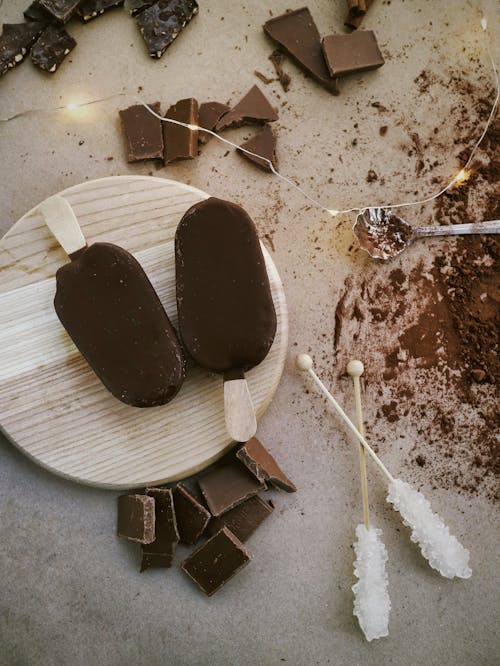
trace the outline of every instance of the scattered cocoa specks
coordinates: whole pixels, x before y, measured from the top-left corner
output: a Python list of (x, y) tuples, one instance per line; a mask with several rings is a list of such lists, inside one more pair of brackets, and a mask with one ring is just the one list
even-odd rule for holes
[(367, 175), (366, 177), (366, 181), (369, 183), (371, 183), (378, 180), (378, 176), (376, 172), (373, 170), (369, 170)]
[(254, 70), (254, 75), (258, 78), (266, 85), (270, 84), (275, 80), (266, 76), (258, 70)]
[(379, 132), (380, 136), (385, 136), (388, 130), (388, 126), (386, 125), (379, 127)]

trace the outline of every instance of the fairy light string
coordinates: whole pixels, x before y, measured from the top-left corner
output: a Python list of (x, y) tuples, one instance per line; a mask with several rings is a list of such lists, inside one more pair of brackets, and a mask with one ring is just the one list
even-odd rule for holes
[[(362, 212), (368, 208), (373, 208), (373, 204), (340, 209), (335, 209), (324, 205), (312, 196), (289, 177), (279, 172), (268, 158), (248, 150), (210, 130), (196, 125), (161, 116), (140, 98), (135, 98), (135, 102), (143, 106), (148, 112), (161, 121), (180, 126), (192, 131), (199, 131), (204, 132), (214, 137), (220, 142), (250, 156), (263, 161), (275, 176), (297, 191), (307, 200), (315, 206), (333, 217), (354, 212)], [(437, 199), (454, 186), (465, 182), (469, 177), (468, 169), (494, 118), (500, 98), (500, 85), (498, 71), (487, 40), (485, 44), (493, 73), (495, 88), (495, 97), (486, 123), (480, 136), (473, 146), (465, 164), (446, 185), (437, 192), (422, 199), (377, 205), (376, 208), (390, 209), (423, 205)], [(81, 108), (97, 104), (119, 97), (127, 97), (131, 95), (126, 92), (119, 92), (108, 96), (80, 103), (71, 102), (67, 104), (51, 108), (40, 108), (26, 110), (5, 118), (0, 118), (0, 123), (6, 123), (23, 116), (39, 113), (57, 112), (62, 110), (75, 111)], [(484, 33), (487, 29), (487, 19), (483, 16), (480, 23)]]

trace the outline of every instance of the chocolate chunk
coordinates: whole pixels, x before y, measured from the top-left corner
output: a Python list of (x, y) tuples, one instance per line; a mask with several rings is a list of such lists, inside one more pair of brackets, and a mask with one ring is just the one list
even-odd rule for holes
[(255, 495), (260, 491), (266, 489), (265, 483), (259, 482), (238, 460), (233, 460), (215, 468), (200, 478), (198, 483), (204, 498), (213, 516), (219, 516), (242, 502)]
[[(270, 126), (266, 124), (262, 131), (247, 141), (240, 145), (240, 149), (244, 149), (269, 160), (275, 169), (279, 168), (276, 155), (276, 138)], [(241, 155), (267, 172), (271, 172), (272, 170), (268, 162), (258, 157), (240, 151)]]
[(367, 8), (366, 4), (366, 0), (347, 0), (348, 10), (350, 16), (354, 16), (365, 15)]
[[(161, 120), (148, 111), (144, 106), (139, 104), (127, 108), (119, 112), (123, 131), (127, 142), (127, 156), (128, 162), (132, 162), (150, 159), (162, 159), (164, 151), (162, 124)], [(156, 102), (148, 105), (155, 113), (160, 114), (160, 103)]]
[(344, 23), (345, 26), (353, 29), (354, 30), (358, 28), (362, 22), (364, 18), (366, 13), (372, 4), (374, 0), (364, 0), (364, 11), (360, 11), (359, 2), (357, 11), (354, 7), (349, 6), (349, 9), (347, 17)]
[(38, 0), (41, 7), (42, 7), (57, 21), (63, 23), (67, 22), (75, 12), (81, 0)]
[[(163, 122), (164, 151), (164, 163), (168, 164), (178, 160), (189, 159), (193, 159), (197, 154), (198, 130), (191, 130), (173, 123)], [(193, 98), (188, 98), (179, 101), (168, 109), (165, 118), (173, 119), (187, 124), (198, 125), (198, 102)]]
[(278, 119), (278, 114), (258, 87), (255, 84), (246, 95), (226, 114), (220, 119), (216, 126), (216, 130), (219, 131), (231, 127), (237, 127), (249, 123), (260, 123), (271, 122)]
[(107, 10), (117, 6), (122, 5), (124, 0), (85, 0), (78, 6), (77, 13), (86, 22), (87, 22), (103, 14)]
[(168, 488), (146, 488), (146, 494), (154, 499), (155, 505), (155, 540), (147, 545), (142, 544), (142, 555), (141, 572), (150, 567), (156, 566), (167, 567), (171, 567), (174, 552), (179, 539), (179, 535), (177, 527), (172, 490)]
[(118, 498), (118, 536), (147, 545), (155, 540), (155, 498), (144, 495), (125, 495)]
[(304, 7), (269, 20), (263, 26), (266, 33), (284, 49), (298, 64), (303, 69), (331, 93), (338, 94), (337, 81), (330, 76), (322, 54), (320, 35), (308, 8)]
[(264, 501), (258, 496), (254, 496), (230, 510), (221, 516), (212, 520), (209, 526), (209, 533), (214, 534), (224, 527), (228, 528), (241, 542), (246, 542), (249, 538), (266, 518), (272, 513), (274, 507), (270, 504)]
[(2, 32), (0, 36), (0, 76), (5, 74), (9, 69), (14, 67), (22, 61), (40, 33), (44, 30), (45, 24), (40, 22), (30, 22), (19, 24), (4, 24)]
[(262, 482), (269, 481), (274, 485), (288, 492), (295, 492), (297, 488), (282, 471), (274, 458), (264, 447), (258, 439), (254, 437), (240, 447), (236, 454), (237, 458), (252, 472), (258, 481)]
[(282, 64), (284, 59), (284, 55), (279, 49), (275, 49), (272, 54), (268, 57), (274, 67), (279, 80), (284, 92), (287, 92), (290, 86), (291, 78), (288, 74), (284, 72)]
[(70, 36), (62, 26), (52, 25), (48, 25), (44, 30), (32, 48), (31, 55), (32, 62), (41, 69), (48, 72), (53, 73), (57, 70), (66, 57), (76, 45), (76, 41)]
[(173, 495), (179, 535), (181, 542), (190, 545), (195, 543), (203, 533), (211, 517), (210, 513), (190, 492), (183, 484), (179, 483), (174, 490)]
[[(199, 126), (213, 131), (217, 123), (223, 115), (229, 112), (230, 108), (228, 105), (217, 102), (207, 102), (201, 104), (199, 108), (199, 119), (198, 124)], [(205, 132), (199, 132), (198, 138), (199, 144), (206, 144), (213, 136)]]
[(168, 47), (174, 40), (198, 11), (198, 3), (194, 0), (160, 0), (138, 14), (137, 23), (146, 43), (151, 57), (160, 58)]
[(182, 563), (181, 567), (186, 574), (209, 596), (216, 592), (248, 563), (252, 556), (247, 549), (227, 528), (223, 528)]
[(44, 23), (47, 23), (54, 20), (52, 16), (41, 6), (37, 0), (36, 0), (22, 13), (27, 21), (32, 21)]
[(328, 68), (332, 76), (341, 77), (352, 73), (375, 69), (384, 65), (384, 60), (380, 51), (373, 31), (361, 31), (348, 34), (335, 34), (325, 37), (322, 42), (323, 51)]
[(154, 4), (154, 0), (125, 0), (124, 5), (125, 9), (130, 12), (131, 15), (134, 16), (144, 9)]
[(147, 407), (165, 404), (176, 395), (184, 379), (184, 359), (176, 334), (160, 301), (145, 272), (135, 258), (124, 249), (110, 243), (96, 243), (72, 256), (74, 260), (58, 269), (56, 276), (57, 289), (54, 304), (57, 315), (78, 348), (101, 381), (114, 396), (127, 404), (139, 407)]
[(175, 241), (177, 302), (181, 335), (188, 352), (199, 365), (214, 372), (225, 373), (233, 369), (248, 370), (261, 362), (266, 356), (273, 342), (276, 330), (276, 315), (263, 254), (254, 224), (246, 212), (236, 204), (216, 198), (210, 198), (191, 207), (184, 215), (177, 229)]

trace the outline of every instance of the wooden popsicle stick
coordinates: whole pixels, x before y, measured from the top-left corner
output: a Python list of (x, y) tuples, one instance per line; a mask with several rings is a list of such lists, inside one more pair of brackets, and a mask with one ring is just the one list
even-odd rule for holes
[[(359, 433), (364, 437), (364, 433), (361, 398), (360, 377), (364, 371), (364, 367), (362, 362), (357, 360), (351, 360), (347, 366), (347, 371), (353, 380), (356, 414), (356, 423)], [(369, 508), (367, 479), (366, 460), (365, 451), (363, 446), (360, 442), (359, 449), (360, 473), (362, 494), (363, 516), (366, 529), (369, 529)]]
[(224, 377), (224, 406), (226, 429), (231, 438), (237, 442), (245, 442), (252, 438), (256, 433), (257, 429), (257, 423), (255, 411), (248, 385), (243, 373), (241, 373), (239, 377), (235, 378), (231, 375)]
[(71, 206), (66, 199), (59, 195), (55, 195), (47, 199), (39, 205), (46, 224), (50, 230), (67, 254), (71, 257), (86, 247), (87, 244), (80, 227), (74, 212)]

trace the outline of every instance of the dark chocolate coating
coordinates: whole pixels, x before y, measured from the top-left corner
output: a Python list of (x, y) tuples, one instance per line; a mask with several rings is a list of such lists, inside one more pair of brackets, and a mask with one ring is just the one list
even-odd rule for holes
[(32, 22), (17, 24), (4, 24), (2, 30), (0, 37), (0, 76), (4, 75), (8, 70), (14, 67), (24, 60), (27, 53), (39, 35), (45, 27), (45, 23), (32, 21)]
[(41, 69), (54, 74), (67, 56), (73, 49), (76, 45), (76, 41), (71, 37), (61, 25), (48, 25), (37, 40), (34, 45), (31, 51), (31, 58), (33, 63)]
[(39, 0), (39, 4), (48, 12), (52, 15), (54, 19), (65, 24), (75, 12), (81, 0)]
[(247, 370), (260, 363), (266, 356), (273, 342), (276, 331), (276, 316), (263, 254), (254, 224), (246, 212), (237, 204), (214, 198), (210, 198), (193, 206), (186, 212), (178, 226), (176, 234), (176, 283), (180, 333), (186, 349), (198, 364), (214, 372), (223, 373), (236, 368)]
[(142, 11), (137, 16), (137, 23), (145, 41), (151, 57), (160, 58), (168, 47), (177, 37), (198, 11), (198, 5), (196, 0), (159, 0)]
[(170, 401), (181, 387), (184, 377), (184, 358), (174, 330), (158, 297), (141, 266), (130, 253), (119, 247), (108, 243), (95, 243), (76, 256), (72, 262), (61, 267), (56, 274), (57, 288), (54, 304), (57, 315), (78, 348), (103, 383), (113, 395), (125, 403), (139, 407), (162, 405)]

